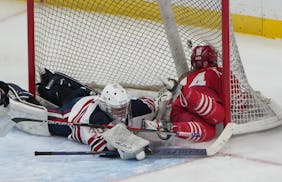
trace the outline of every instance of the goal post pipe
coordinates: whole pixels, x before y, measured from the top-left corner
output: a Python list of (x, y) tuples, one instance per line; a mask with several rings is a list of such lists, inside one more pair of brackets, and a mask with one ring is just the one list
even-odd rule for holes
[(34, 1), (32, 0), (27, 0), (27, 19), (28, 37), (28, 76), (29, 82), (28, 80), (29, 87), (28, 85), (29, 92), (33, 94), (35, 96), (36, 89), (35, 82), (35, 51), (34, 32)]
[(225, 127), (229, 122), (231, 122), (231, 105), (230, 98), (231, 100), (230, 93), (231, 95), (230, 88), (231, 90), (230, 81), (231, 78), (230, 73), (230, 24), (230, 18), (229, 0), (222, 0), (222, 47), (223, 77), (222, 81), (224, 97), (225, 115), (225, 119), (224, 123)]

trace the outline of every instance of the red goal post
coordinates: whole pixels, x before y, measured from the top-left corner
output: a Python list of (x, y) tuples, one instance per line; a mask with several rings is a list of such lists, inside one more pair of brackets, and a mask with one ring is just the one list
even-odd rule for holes
[(271, 101), (252, 89), (248, 82), (240, 57), (233, 30), (229, 9), (229, 0), (101, 0), (27, 0), (28, 18), (28, 48), (29, 70), (29, 90), (36, 95), (36, 83), (40, 81), (40, 74), (46, 68), (54, 72), (62, 72), (86, 84), (93, 82), (97, 85), (104, 85), (111, 82), (118, 82), (132, 88), (154, 90), (160, 89), (161, 85), (159, 78), (178, 78), (189, 70), (191, 49), (186, 45), (188, 40), (193, 42), (193, 46), (208, 44), (212, 45), (219, 53), (219, 64), (223, 69), (223, 84), (225, 96), (224, 102), (226, 110), (226, 119), (225, 124), (232, 122), (236, 123), (240, 126), (236, 133), (243, 133), (263, 130), (281, 125), (281, 113), (278, 107)]

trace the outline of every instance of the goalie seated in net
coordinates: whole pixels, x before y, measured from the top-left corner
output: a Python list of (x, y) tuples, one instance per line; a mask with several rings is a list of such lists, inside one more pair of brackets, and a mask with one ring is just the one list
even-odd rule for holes
[[(13, 118), (18, 122), (15, 126), (24, 131), (33, 134), (49, 136), (53, 135), (66, 137), (77, 142), (89, 145), (92, 152), (98, 152), (106, 150), (113, 150), (119, 148), (114, 147), (106, 141), (102, 135), (105, 129), (99, 128), (93, 128), (85, 126), (79, 126), (79, 124), (93, 124), (101, 126), (113, 127), (117, 123), (122, 122), (131, 128), (140, 128), (144, 127), (144, 121), (153, 120), (156, 111), (153, 99), (145, 97), (139, 98), (130, 98), (124, 88), (118, 84), (109, 84), (102, 90), (101, 94), (91, 95), (91, 92), (65, 75), (51, 73), (47, 70), (42, 76), (42, 80), (37, 89), (40, 96), (51, 103), (49, 105), (55, 105), (58, 107), (46, 107), (48, 119), (47, 125), (34, 126), (33, 119), (38, 120), (41, 118), (28, 118), (35, 110), (37, 105), (41, 105), (31, 94), (14, 84), (7, 84), (1, 81), (0, 88), (0, 105), (8, 106), (13, 107), (11, 100), (17, 100), (19, 104), (31, 103), (35, 105), (25, 105), (24, 115), (27, 117), (23, 118), (20, 112)], [(118, 150), (122, 159), (128, 159), (132, 158), (143, 159), (146, 142), (142, 139), (129, 135), (135, 141), (140, 141), (141, 148), (139, 144), (133, 154), (131, 148), (129, 152)], [(23, 121), (16, 120), (15, 118), (21, 118)], [(26, 122), (23, 120), (30, 121), (32, 122)], [(10, 100), (7, 95), (11, 98)], [(9, 99), (11, 103), (9, 104)]]

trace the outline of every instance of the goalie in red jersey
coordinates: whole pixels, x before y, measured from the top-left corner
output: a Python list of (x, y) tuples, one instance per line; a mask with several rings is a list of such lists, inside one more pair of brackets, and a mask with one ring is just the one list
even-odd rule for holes
[(225, 115), (224, 108), (222, 102), (222, 69), (217, 66), (217, 53), (209, 44), (204, 46), (196, 46), (193, 50), (191, 57), (191, 64), (193, 69), (180, 83), (182, 87), (175, 96), (172, 105), (170, 117), (173, 124), (173, 132), (192, 132), (199, 133), (199, 136), (191, 136), (187, 137), (183, 136), (181, 137), (197, 142), (207, 141), (214, 138), (216, 134), (216, 124), (223, 122)]

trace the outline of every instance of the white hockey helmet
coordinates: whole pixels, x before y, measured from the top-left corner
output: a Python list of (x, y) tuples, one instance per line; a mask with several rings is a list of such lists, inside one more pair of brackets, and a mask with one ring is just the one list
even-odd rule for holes
[(126, 119), (127, 115), (128, 115), (128, 111), (130, 100), (126, 91), (121, 85), (117, 84), (109, 84), (102, 90), (101, 95), (101, 101), (99, 105), (101, 109), (108, 113), (115, 119), (117, 119), (121, 121)]

